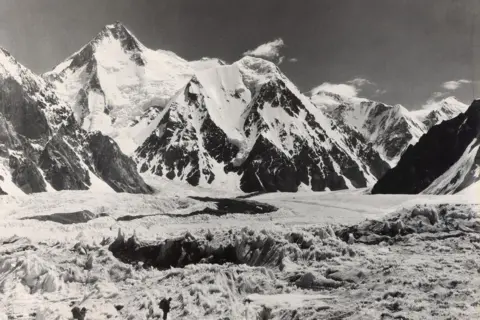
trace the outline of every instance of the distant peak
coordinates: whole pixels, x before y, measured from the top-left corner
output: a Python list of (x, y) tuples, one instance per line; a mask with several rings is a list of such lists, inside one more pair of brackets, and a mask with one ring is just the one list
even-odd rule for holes
[(456, 102), (459, 100), (454, 96), (450, 96), (445, 98), (444, 97), (443, 101), (448, 102)]

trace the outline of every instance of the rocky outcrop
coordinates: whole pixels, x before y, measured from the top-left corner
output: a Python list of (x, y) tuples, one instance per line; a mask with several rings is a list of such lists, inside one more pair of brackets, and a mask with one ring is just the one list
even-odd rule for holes
[(32, 139), (38, 139), (47, 137), (51, 131), (44, 113), (40, 109), (37, 102), (32, 100), (26, 93), (23, 87), (13, 79), (7, 78), (0, 82), (0, 112), (12, 125), (17, 133)]
[(12, 170), (12, 180), (21, 190), (27, 194), (40, 192), (44, 192), (47, 190), (45, 181), (40, 171), (37, 166), (33, 161), (28, 158), (20, 159), (14, 156), (10, 156), (9, 165)]
[(65, 140), (62, 134), (57, 134), (46, 145), (40, 157), (39, 164), (40, 168), (45, 172), (45, 177), (55, 190), (87, 190), (91, 184), (88, 167), (83, 162), (79, 155), (75, 151)]
[(96, 173), (113, 189), (118, 192), (141, 193), (150, 193), (154, 190), (146, 184), (137, 172), (135, 162), (130, 158), (123, 154), (117, 144), (110, 138), (101, 134), (99, 131), (88, 135), (85, 143), (91, 158), (90, 164), (94, 168)]

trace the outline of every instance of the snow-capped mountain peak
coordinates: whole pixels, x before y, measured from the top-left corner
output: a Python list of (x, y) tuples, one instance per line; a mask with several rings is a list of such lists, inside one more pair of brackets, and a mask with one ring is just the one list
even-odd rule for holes
[(322, 111), (341, 125), (356, 129), (364, 136), (366, 140), (372, 143), (374, 147), (390, 165), (395, 165), (408, 146), (417, 143), (420, 137), (428, 131), (434, 125), (442, 121), (450, 119), (466, 110), (467, 106), (453, 97), (447, 98), (438, 102), (429, 103), (421, 109), (412, 111), (399, 104), (393, 106), (359, 97), (353, 97), (325, 91), (315, 90), (309, 93), (311, 101)]
[[(409, 147), (401, 158), (397, 166), (386, 173), (377, 183), (372, 190), (372, 193), (397, 193), (414, 194), (419, 193), (448, 194), (455, 193), (478, 181), (479, 163), (480, 156), (478, 153), (479, 149), (480, 121), (480, 101), (476, 99), (466, 111), (449, 120), (442, 121), (431, 127), (427, 133), (423, 135), (417, 144)], [(457, 100), (449, 99), (445, 101), (441, 101), (439, 106), (428, 110), (440, 116), (444, 112), (460, 107)]]
[(136, 146), (129, 127), (150, 107), (163, 108), (175, 93), (188, 82), (194, 72), (189, 62), (168, 51), (158, 50), (152, 50), (146, 47), (121, 23), (114, 23), (103, 28), (101, 32), (91, 41), (50, 72), (45, 74), (46, 78), (52, 81), (60, 95), (72, 105), (77, 122), (81, 124), (83, 129), (90, 131), (98, 130), (113, 137), (121, 146), (123, 151), (130, 153)]
[(135, 156), (142, 172), (146, 171), (172, 179), (186, 181), (194, 185), (209, 185), (233, 188), (239, 188), (244, 191), (296, 191), (301, 184), (313, 190), (330, 190), (365, 186), (374, 182), (389, 167), (367, 143), (358, 136), (346, 137), (335, 129), (335, 125), (312, 105), (274, 64), (259, 58), (246, 57), (230, 65), (199, 71), (169, 104), (166, 110), (160, 113), (155, 130), (136, 151)]
[(464, 112), (468, 109), (468, 105), (461, 102), (456, 98), (451, 96), (438, 101), (433, 101), (429, 102), (422, 108), (418, 110), (412, 111), (412, 114), (421, 122), (425, 125), (427, 130), (436, 124), (442, 121), (448, 120), (459, 114)]
[(271, 62), (264, 59), (250, 56), (245, 56), (233, 64), (238, 66), (242, 74), (245, 83), (252, 93), (256, 92), (260, 89), (263, 84), (273, 79), (287, 79), (280, 70), (277, 65)]
[[(107, 25), (90, 43), (100, 46), (102, 42), (109, 41), (118, 41), (125, 52), (137, 53), (146, 47), (120, 22), (118, 21), (113, 24)], [(143, 62), (142, 60), (138, 60), (137, 63), (142, 64)]]

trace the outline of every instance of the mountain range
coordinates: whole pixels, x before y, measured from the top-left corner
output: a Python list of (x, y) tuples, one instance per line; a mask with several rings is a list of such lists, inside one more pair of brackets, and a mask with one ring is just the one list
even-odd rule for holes
[(152, 191), (139, 174), (146, 172), (196, 185), (248, 192), (313, 190), (318, 191), (369, 187), (380, 181), (372, 190), (377, 192), (381, 183), (403, 164), (413, 145), (420, 145), (425, 136), (451, 119), (465, 114), (467, 106), (452, 97), (412, 112), (399, 105), (393, 106), (361, 98), (343, 96), (329, 92), (311, 92), (304, 95), (274, 63), (247, 55), (232, 64), (212, 57), (190, 62), (171, 52), (147, 48), (123, 25), (119, 22), (107, 26), (87, 44), (50, 71), (39, 77), (18, 62), (5, 50), (0, 51), (0, 193), (27, 193), (60, 190), (110, 190), (120, 192), (148, 193)]

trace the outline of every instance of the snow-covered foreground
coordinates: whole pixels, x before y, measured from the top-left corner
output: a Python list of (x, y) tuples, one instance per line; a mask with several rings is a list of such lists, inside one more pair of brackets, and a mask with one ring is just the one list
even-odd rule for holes
[[(77, 192), (44, 193), (27, 196), (0, 196), (0, 319), (72, 319), (71, 309), (75, 306), (88, 308), (86, 319), (154, 319), (162, 316), (158, 304), (162, 297), (173, 297), (169, 319), (470, 319), (480, 318), (480, 227), (477, 199), (470, 194), (454, 196), (400, 196), (368, 195), (363, 191), (347, 191), (326, 193), (264, 194), (249, 199), (279, 207), (277, 211), (259, 214), (254, 212), (220, 215), (201, 213), (205, 208), (216, 209), (216, 201), (188, 196), (235, 197), (233, 195), (157, 181), (155, 187), (159, 192), (153, 195)], [(91, 221), (72, 224), (23, 219), (27, 217), (72, 212), (86, 210), (81, 217)], [(152, 248), (148, 256), (142, 249)], [(377, 223), (363, 222), (375, 218)]]

